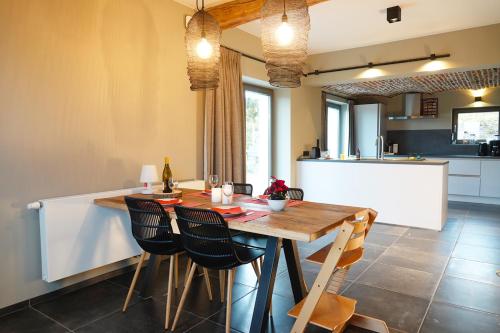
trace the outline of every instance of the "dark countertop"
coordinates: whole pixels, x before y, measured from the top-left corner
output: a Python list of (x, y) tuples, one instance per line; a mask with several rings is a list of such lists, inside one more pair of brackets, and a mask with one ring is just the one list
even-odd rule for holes
[(434, 157), (439, 158), (468, 158), (483, 159), (492, 160), (490, 159), (496, 160), (500, 160), (500, 156), (487, 156), (467, 155), (424, 155), (425, 157), (434, 158)]
[(444, 165), (450, 163), (446, 160), (425, 160), (427, 159), (419, 160), (409, 160), (404, 157), (390, 157), (392, 158), (387, 158), (383, 160), (372, 158), (363, 158), (359, 160), (353, 159), (339, 160), (341, 159), (306, 159), (298, 158), (297, 161), (312, 162), (329, 162), (352, 163), (360, 163), (383, 164), (396, 164), (419, 165)]
[[(454, 155), (448, 154), (450, 155), (444, 154), (433, 154), (425, 155), (427, 154), (422, 154), (422, 156), (430, 158), (462, 158), (483, 159), (499, 159), (500, 161), (500, 156), (487, 156), (467, 155)], [(385, 157), (390, 158), (393, 156), (396, 157), (406, 157), (409, 155), (390, 155)]]

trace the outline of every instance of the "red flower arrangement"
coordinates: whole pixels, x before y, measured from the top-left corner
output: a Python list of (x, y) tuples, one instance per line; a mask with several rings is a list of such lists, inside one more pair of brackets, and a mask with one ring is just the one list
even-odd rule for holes
[(274, 200), (285, 200), (288, 189), (289, 188), (285, 185), (285, 181), (283, 180), (278, 179), (274, 176), (272, 176), (271, 179), (271, 184), (265, 191), (264, 195), (269, 195), (269, 199)]

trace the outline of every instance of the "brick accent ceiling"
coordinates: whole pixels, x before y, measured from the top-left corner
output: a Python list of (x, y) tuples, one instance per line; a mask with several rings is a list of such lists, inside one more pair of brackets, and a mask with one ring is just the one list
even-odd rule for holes
[(424, 75), (409, 77), (387, 79), (348, 83), (340, 83), (323, 87), (324, 90), (333, 94), (345, 97), (374, 96), (383, 96), (390, 97), (404, 93), (412, 92), (431, 93), (462, 89), (479, 89), (500, 86), (500, 68), (485, 69)]

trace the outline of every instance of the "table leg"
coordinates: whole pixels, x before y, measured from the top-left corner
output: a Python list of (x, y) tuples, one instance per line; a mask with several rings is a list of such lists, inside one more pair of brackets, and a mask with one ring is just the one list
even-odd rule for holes
[(151, 254), (148, 263), (145, 276), (142, 283), (140, 288), (139, 293), (142, 298), (147, 298), (151, 296), (154, 289), (154, 285), (156, 278), (158, 274), (158, 270), (162, 259), (162, 255), (157, 255)]
[(305, 284), (301, 267), (300, 262), (300, 258), (298, 250), (296, 245), (296, 241), (291, 240), (287, 239), (283, 239), (283, 247), (285, 256), (294, 298), (296, 304), (300, 302), (306, 295)]
[(282, 242), (281, 238), (272, 237), (268, 237), (263, 266), (261, 270), (261, 277), (259, 283), (253, 315), (250, 330), (251, 333), (260, 333), (266, 331), (269, 317), (269, 311), (279, 259)]

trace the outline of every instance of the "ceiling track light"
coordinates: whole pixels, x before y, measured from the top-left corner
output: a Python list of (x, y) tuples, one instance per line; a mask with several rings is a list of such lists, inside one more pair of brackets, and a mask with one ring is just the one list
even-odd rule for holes
[(387, 8), (387, 21), (390, 23), (400, 22), (401, 20), (401, 10), (400, 6), (395, 6)]
[(405, 63), (422, 61), (429, 60), (433, 61), (440, 58), (446, 58), (451, 56), (449, 53), (445, 54), (438, 54), (432, 53), (431, 55), (424, 57), (413, 58), (393, 61), (376, 63), (370, 62), (368, 64), (355, 66), (346, 67), (324, 70), (316, 70), (305, 74), (305, 76), (312, 75), (316, 75), (335, 72), (351, 70), (357, 69), (370, 68)]

